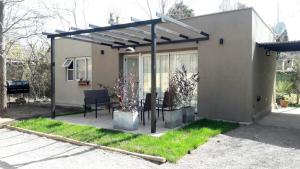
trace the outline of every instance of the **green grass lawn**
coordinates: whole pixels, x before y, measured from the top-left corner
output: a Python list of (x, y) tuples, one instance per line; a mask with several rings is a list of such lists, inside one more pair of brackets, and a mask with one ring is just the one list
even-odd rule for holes
[(171, 130), (160, 137), (155, 137), (147, 135), (127, 133), (104, 129), (100, 129), (90, 126), (77, 125), (55, 120), (44, 118), (38, 118), (16, 122), (14, 126), (26, 129), (62, 136), (80, 141), (106, 146), (123, 149), (128, 151), (164, 157), (171, 162), (175, 162), (190, 151), (207, 142), (209, 138), (219, 134), (224, 133), (238, 127), (238, 124), (208, 120), (203, 120), (197, 121), (177, 130)]

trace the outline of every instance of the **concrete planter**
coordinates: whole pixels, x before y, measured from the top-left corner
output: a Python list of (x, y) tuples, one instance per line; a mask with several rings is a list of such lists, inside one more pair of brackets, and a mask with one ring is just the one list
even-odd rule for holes
[(183, 118), (182, 116), (183, 121), (181, 122), (185, 123), (189, 123), (194, 121), (195, 119), (195, 107), (191, 107), (192, 106), (188, 107), (183, 107), (182, 110), (182, 114)]
[(131, 112), (126, 112), (118, 110), (117, 110), (115, 111), (114, 111), (113, 128), (116, 129), (128, 130), (130, 131), (137, 130), (138, 128), (138, 113), (137, 111)]
[(167, 128), (175, 128), (181, 125), (182, 123), (182, 110), (180, 109), (176, 110), (168, 111), (164, 111), (164, 118), (165, 122), (164, 127)]

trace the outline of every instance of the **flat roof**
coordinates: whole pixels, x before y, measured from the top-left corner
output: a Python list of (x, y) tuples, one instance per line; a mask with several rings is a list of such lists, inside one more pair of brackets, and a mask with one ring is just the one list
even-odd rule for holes
[(262, 47), (267, 50), (279, 52), (285, 52), (300, 51), (300, 40), (296, 41), (292, 41), (280, 42), (272, 42), (258, 43), (259, 47)]

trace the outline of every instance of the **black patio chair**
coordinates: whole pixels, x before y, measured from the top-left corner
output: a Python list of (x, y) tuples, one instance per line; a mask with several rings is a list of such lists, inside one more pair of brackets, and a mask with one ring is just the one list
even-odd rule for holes
[(101, 89), (103, 90), (85, 90), (84, 93), (84, 109), (85, 109), (84, 113), (84, 117), (86, 116), (87, 108), (88, 107), (90, 107), (92, 109), (93, 104), (95, 107), (95, 117), (97, 118), (98, 114), (97, 116), (98, 107), (102, 107), (104, 106), (108, 107), (110, 113), (111, 103), (110, 98), (107, 90), (105, 89)]
[[(170, 110), (171, 108), (171, 97), (169, 92), (167, 90), (165, 93), (164, 91), (164, 95), (163, 99), (160, 99), (157, 105), (156, 106), (156, 107), (158, 111), (158, 116), (159, 118), (159, 113), (161, 109), (162, 114), (162, 118), (164, 122), (164, 111), (166, 110)], [(161, 103), (162, 100), (162, 105)]]
[[(144, 126), (145, 124), (145, 113), (147, 110), (148, 114), (148, 121), (150, 117), (151, 103), (151, 93), (147, 93), (146, 96), (146, 98), (141, 100), (140, 103), (140, 105), (138, 107), (138, 111), (141, 112), (141, 120), (143, 123)], [(156, 95), (157, 97), (157, 94)]]

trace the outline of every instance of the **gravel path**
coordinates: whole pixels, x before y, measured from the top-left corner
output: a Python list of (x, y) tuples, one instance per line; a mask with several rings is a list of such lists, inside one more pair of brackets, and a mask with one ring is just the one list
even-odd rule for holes
[(177, 168), (187, 169), (198, 168), (210, 168), (223, 169), (228, 168), (232, 169), (237, 168), (260, 168), (270, 168), (274, 169), (289, 168), (299, 168), (300, 164), (300, 130), (296, 130), (256, 125), (243, 126), (224, 135), (220, 135), (213, 138), (207, 143), (183, 158), (176, 164), (167, 163), (162, 165), (158, 165), (147, 161), (129, 156), (102, 150), (96, 150), (83, 146), (78, 146), (32, 135), (4, 129), (0, 129), (0, 168), (9, 169), (22, 168), (20, 169), (28, 168), (33, 169), (37, 168), (50, 169), (62, 168), (73, 169), (92, 169), (97, 168), (114, 169), (123, 168), (121, 169), (131, 168), (135, 169), (154, 168), (176, 169)]
[(179, 168), (186, 169), (199, 168), (236, 169), (244, 168), (242, 169), (294, 169), (300, 167), (300, 131), (298, 130), (289, 129), (256, 125), (252, 125), (250, 126), (244, 126), (230, 132), (225, 135), (220, 135), (211, 139), (208, 143), (193, 151), (191, 155), (188, 155), (181, 159), (176, 165), (172, 164), (165, 164), (164, 168)]

